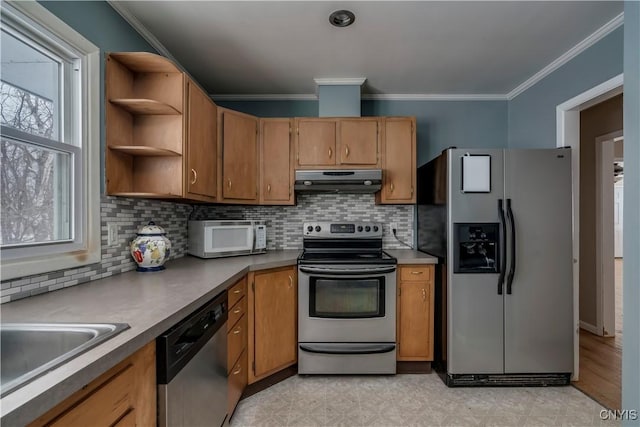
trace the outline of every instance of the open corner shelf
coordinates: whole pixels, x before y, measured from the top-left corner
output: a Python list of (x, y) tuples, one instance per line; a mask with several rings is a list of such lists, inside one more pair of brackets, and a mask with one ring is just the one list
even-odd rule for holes
[(154, 72), (181, 73), (180, 69), (174, 65), (171, 61), (166, 58), (156, 54), (145, 52), (124, 52), (122, 53), (111, 53), (110, 56), (115, 59), (123, 65), (131, 70), (138, 72)]
[(163, 199), (179, 199), (183, 197), (181, 195), (169, 194), (156, 193), (140, 192), (116, 192), (108, 194), (111, 196), (125, 197), (138, 198)]
[(127, 145), (119, 145), (115, 146), (110, 146), (109, 149), (120, 152), (128, 154), (133, 156), (146, 157), (166, 157), (181, 156), (181, 153), (172, 150), (161, 148), (145, 146)]
[(133, 114), (144, 115), (181, 115), (182, 113), (172, 106), (168, 104), (154, 100), (148, 99), (111, 99), (110, 102), (115, 105), (119, 106)]

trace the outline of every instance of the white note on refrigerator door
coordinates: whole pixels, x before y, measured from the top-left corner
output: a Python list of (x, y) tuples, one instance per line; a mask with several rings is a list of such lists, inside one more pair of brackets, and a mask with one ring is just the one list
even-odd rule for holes
[(487, 193), (491, 191), (491, 157), (488, 155), (466, 155), (462, 157), (462, 175), (461, 179), (462, 185), (462, 192), (467, 193)]

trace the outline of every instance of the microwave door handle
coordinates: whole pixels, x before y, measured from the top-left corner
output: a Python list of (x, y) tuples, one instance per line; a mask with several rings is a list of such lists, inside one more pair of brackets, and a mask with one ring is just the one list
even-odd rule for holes
[(251, 225), (253, 226), (249, 227), (249, 243), (251, 247), (251, 252), (253, 252), (256, 248), (256, 234), (255, 225)]

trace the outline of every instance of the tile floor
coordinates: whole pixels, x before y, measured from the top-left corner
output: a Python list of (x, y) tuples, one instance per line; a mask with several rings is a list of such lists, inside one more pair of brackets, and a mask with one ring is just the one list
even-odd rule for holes
[(560, 387), (514, 388), (447, 388), (436, 374), (423, 375), (369, 376), (295, 376), (241, 401), (231, 421), (231, 426), (452, 426), (582, 426), (619, 425), (618, 422), (600, 420), (601, 405), (571, 386)]

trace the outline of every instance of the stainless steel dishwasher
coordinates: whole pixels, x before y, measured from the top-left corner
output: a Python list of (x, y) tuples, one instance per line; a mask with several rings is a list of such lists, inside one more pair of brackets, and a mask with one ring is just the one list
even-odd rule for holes
[(227, 291), (225, 291), (157, 338), (158, 423), (159, 427), (194, 427), (205, 426), (218, 427), (225, 423), (227, 408), (227, 335), (226, 330), (227, 314)]

